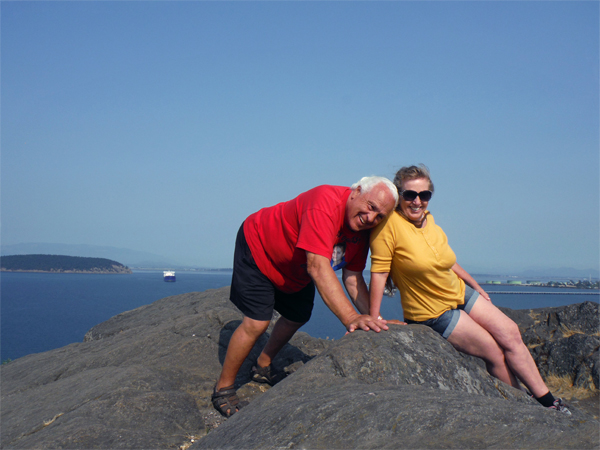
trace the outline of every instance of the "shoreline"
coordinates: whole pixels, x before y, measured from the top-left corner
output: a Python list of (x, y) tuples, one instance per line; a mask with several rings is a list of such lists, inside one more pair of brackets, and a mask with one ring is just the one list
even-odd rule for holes
[(478, 282), (482, 286), (500, 286), (523, 287), (551, 288), (556, 289), (568, 289), (591, 290), (600, 291), (600, 288), (596, 286), (576, 285), (567, 285), (563, 284), (559, 285), (555, 284), (542, 284), (512, 283), (494, 283)]
[(19, 270), (7, 269), (1, 268), (0, 272), (25, 273), (39, 273), (62, 274), (108, 274), (123, 275), (132, 274), (132, 271), (130, 269), (121, 271), (112, 271), (90, 270), (53, 270), (49, 271), (43, 270)]

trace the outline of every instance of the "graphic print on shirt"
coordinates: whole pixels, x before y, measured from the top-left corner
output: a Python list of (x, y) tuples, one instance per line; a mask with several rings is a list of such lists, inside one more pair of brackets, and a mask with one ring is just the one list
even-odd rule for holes
[(337, 243), (333, 249), (332, 258), (330, 262), (332, 267), (334, 271), (338, 270), (344, 267), (347, 263), (345, 259), (346, 243)]

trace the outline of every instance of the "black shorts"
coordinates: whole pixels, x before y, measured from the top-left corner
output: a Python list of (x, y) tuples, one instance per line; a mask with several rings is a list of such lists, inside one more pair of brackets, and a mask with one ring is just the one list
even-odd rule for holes
[(312, 282), (296, 293), (288, 294), (278, 290), (268, 278), (261, 272), (256, 264), (246, 241), (242, 225), (238, 232), (235, 246), (233, 271), (230, 295), (230, 299), (243, 314), (251, 319), (263, 321), (270, 321), (275, 308), (282, 316), (291, 321), (299, 323), (305, 323), (310, 319), (314, 303), (315, 289), (314, 283)]

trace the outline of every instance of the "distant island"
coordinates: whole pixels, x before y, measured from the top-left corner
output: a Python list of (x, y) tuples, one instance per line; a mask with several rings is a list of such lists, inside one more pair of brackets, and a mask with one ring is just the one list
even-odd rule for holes
[(58, 273), (82, 273), (105, 274), (132, 274), (131, 269), (118, 262), (103, 258), (81, 257), (58, 255), (52, 255), (33, 254), (29, 255), (12, 255), (0, 257), (0, 270), (8, 272), (35, 272)]

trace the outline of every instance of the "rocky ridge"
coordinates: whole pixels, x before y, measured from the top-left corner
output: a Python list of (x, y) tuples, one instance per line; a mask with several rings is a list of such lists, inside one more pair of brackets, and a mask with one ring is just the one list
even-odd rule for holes
[[(89, 330), (84, 341), (48, 352), (23, 357), (0, 368), (2, 381), (1, 448), (113, 448), (330, 448), (599, 448), (597, 396), (587, 410), (574, 408), (570, 417), (543, 408), (524, 394), (488, 376), (480, 360), (463, 355), (425, 326), (394, 326), (386, 333), (355, 332), (337, 341), (320, 340), (299, 332), (275, 361), (275, 368), (290, 375), (272, 389), (249, 381), (249, 370), (267, 338), (260, 339), (238, 376), (239, 394), (251, 404), (230, 419), (224, 419), (211, 408), (210, 396), (231, 335), (242, 316), (228, 301), (228, 288), (164, 298), (152, 304), (119, 315)], [(581, 392), (596, 393), (598, 386), (598, 304), (588, 302), (568, 307), (526, 311), (506, 311), (514, 316), (537, 357), (542, 373), (551, 374), (571, 364), (572, 372), (558, 378), (581, 384)]]

